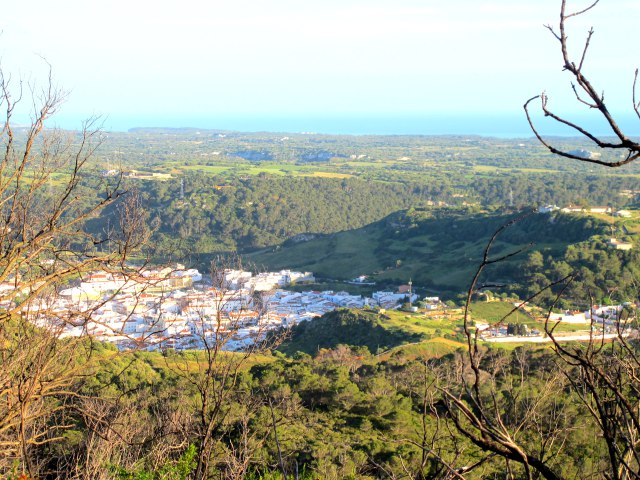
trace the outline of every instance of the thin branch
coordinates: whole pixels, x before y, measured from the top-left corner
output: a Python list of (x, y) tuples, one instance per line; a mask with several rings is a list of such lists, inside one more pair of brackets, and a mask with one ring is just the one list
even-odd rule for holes
[[(525, 113), (529, 124), (536, 138), (553, 154), (579, 161), (615, 168), (631, 163), (640, 157), (640, 143), (632, 140), (625, 134), (607, 108), (603, 94), (599, 94), (588, 78), (583, 73), (587, 54), (594, 32), (593, 28), (590, 28), (583, 46), (579, 62), (572, 61), (568, 49), (568, 39), (566, 31), (566, 23), (570, 18), (579, 16), (589, 11), (598, 4), (599, 0), (595, 1), (585, 8), (568, 14), (566, 12), (566, 0), (562, 0), (560, 11), (559, 32), (549, 25), (544, 25), (560, 43), (564, 69), (573, 75), (576, 83), (572, 83), (571, 87), (578, 102), (592, 109), (597, 109), (619, 141), (615, 143), (602, 140), (585, 128), (553, 112), (547, 108), (547, 95), (543, 93), (528, 100), (524, 105)], [(545, 116), (560, 124), (565, 125), (593, 142), (601, 148), (614, 150), (619, 149), (627, 150), (626, 156), (621, 161), (606, 161), (593, 158), (580, 156), (553, 146), (543, 138), (535, 126), (529, 111), (529, 104), (536, 98), (541, 98), (541, 108)], [(632, 105), (635, 112), (640, 118), (640, 107), (635, 96), (637, 73), (634, 76)], [(579, 88), (586, 96), (580, 95)]]

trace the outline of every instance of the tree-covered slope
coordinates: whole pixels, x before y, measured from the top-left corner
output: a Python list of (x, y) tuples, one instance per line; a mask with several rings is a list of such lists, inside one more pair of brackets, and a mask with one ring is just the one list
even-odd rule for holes
[[(158, 226), (155, 239), (160, 250), (166, 253), (202, 254), (225, 251), (247, 252), (259, 248), (278, 245), (300, 234), (329, 234), (363, 227), (401, 209), (446, 205), (456, 207), (475, 205), (482, 208), (535, 205), (550, 203), (561, 205), (570, 203), (622, 205), (631, 199), (620, 195), (621, 190), (640, 191), (637, 178), (599, 177), (563, 174), (530, 174), (516, 176), (507, 172), (471, 172), (464, 174), (460, 171), (445, 175), (437, 169), (415, 172), (402, 178), (370, 179), (363, 175), (346, 178), (276, 174), (277, 169), (275, 165), (269, 174), (262, 172), (256, 175), (220, 176), (203, 171), (183, 173), (165, 180), (130, 179), (141, 194), (141, 201), (149, 216), (149, 221)], [(380, 175), (394, 171), (393, 165), (386, 168), (378, 167)], [(363, 167), (355, 165), (354, 173)]]
[(323, 315), (321, 318), (311, 321), (302, 322), (291, 329), (290, 336), (279, 348), (283, 352), (290, 354), (300, 351), (305, 353), (312, 354), (323, 348), (335, 348), (339, 345), (346, 345), (366, 347), (371, 353), (375, 353), (379, 350), (385, 350), (401, 344), (418, 341), (423, 337), (419, 334), (385, 325), (384, 317), (376, 313), (359, 310), (339, 309)]
[(268, 175), (240, 179), (226, 180), (194, 175), (185, 180), (182, 185), (168, 182), (147, 182), (142, 189), (143, 202), (159, 226), (156, 237), (160, 246), (165, 245), (168, 252), (175, 249), (176, 240), (187, 253), (207, 253), (219, 251), (248, 250), (281, 243), (301, 233), (323, 234), (358, 228), (378, 220), (395, 211), (417, 204), (422, 204), (434, 195), (442, 195), (440, 188), (414, 186), (409, 188), (405, 185), (397, 183), (377, 184), (374, 189), (368, 182), (352, 179), (320, 178), (307, 177), (291, 178)]
[[(412, 209), (395, 214), (362, 228), (319, 237), (306, 241), (286, 243), (280, 247), (261, 251), (250, 258), (257, 263), (273, 269), (286, 267), (314, 271), (318, 276), (346, 280), (362, 274), (370, 275), (372, 280), (383, 284), (405, 282), (411, 278), (416, 286), (460, 292), (466, 289), (481, 259), (482, 252), (493, 233), (518, 214), (491, 213), (474, 211), (467, 209), (439, 209), (421, 210)], [(562, 256), (570, 245), (583, 242), (595, 235), (602, 235), (608, 230), (605, 223), (593, 217), (578, 215), (552, 214), (532, 214), (505, 230), (494, 244), (493, 253), (506, 253), (530, 245), (529, 249), (542, 252), (547, 256)], [(497, 273), (504, 280), (520, 282), (523, 278), (520, 266), (526, 259), (526, 254), (518, 256), (501, 265)]]

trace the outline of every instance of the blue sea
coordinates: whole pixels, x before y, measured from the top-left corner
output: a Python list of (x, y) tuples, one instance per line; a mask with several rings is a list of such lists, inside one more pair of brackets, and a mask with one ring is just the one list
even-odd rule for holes
[[(521, 113), (512, 115), (467, 115), (463, 114), (427, 115), (320, 115), (316, 116), (246, 115), (195, 117), (158, 116), (122, 117), (114, 115), (105, 118), (104, 129), (114, 131), (123, 131), (137, 127), (155, 127), (190, 128), (256, 132), (306, 133), (358, 135), (474, 135), (504, 138), (528, 138), (533, 136), (525, 115)], [(576, 132), (547, 119), (538, 118), (536, 124), (542, 134), (550, 136), (577, 136)], [(607, 136), (612, 134), (611, 130), (596, 117), (571, 117), (572, 120), (591, 130), (594, 134)], [(640, 121), (635, 117), (623, 117), (619, 122), (629, 136), (640, 135)]]

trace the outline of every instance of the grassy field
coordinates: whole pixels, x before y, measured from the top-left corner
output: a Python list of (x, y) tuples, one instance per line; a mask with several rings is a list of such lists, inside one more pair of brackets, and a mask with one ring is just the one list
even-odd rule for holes
[[(466, 346), (463, 335), (463, 309), (447, 309), (438, 311), (410, 313), (398, 311), (387, 311), (384, 323), (386, 327), (424, 336), (427, 340), (414, 344), (398, 347), (394, 350), (401, 350), (405, 353), (418, 356), (429, 355), (434, 356), (441, 355)], [(514, 307), (513, 303), (501, 301), (475, 302), (470, 305), (470, 317), (472, 322), (493, 323), (500, 321), (512, 311)], [(505, 318), (504, 323), (522, 323), (527, 325), (532, 329), (544, 330), (544, 322), (541, 317), (522, 311), (518, 311)], [(555, 332), (585, 332), (589, 330), (589, 325), (569, 324), (559, 324)], [(506, 344), (491, 344), (500, 348), (511, 349), (520, 344), (515, 342)]]
[(205, 165), (188, 165), (186, 166), (177, 167), (173, 171), (177, 173), (181, 172), (182, 170), (186, 171), (190, 171), (201, 172), (212, 175), (217, 175), (230, 170), (234, 167), (230, 166), (220, 165), (215, 166)]
[[(525, 168), (527, 167), (517, 168), (512, 167), (509, 169), (511, 173), (525, 173), (546, 174), (560, 172), (560, 170), (551, 169), (535, 168)], [(506, 168), (501, 168), (496, 166), (486, 165), (473, 165), (473, 171), (480, 173), (489, 173), (504, 172)]]
[[(495, 323), (505, 318), (504, 323), (525, 324), (540, 331), (544, 331), (546, 311), (534, 308), (529, 312), (518, 310), (507, 316), (514, 309), (514, 304), (510, 302), (495, 302), (479, 302), (473, 303), (470, 309), (470, 318), (475, 321), (483, 321), (487, 323)], [(589, 331), (589, 324), (573, 324), (559, 323), (556, 328), (556, 332), (576, 332)]]
[(308, 174), (307, 176), (319, 177), (324, 178), (340, 178), (342, 179), (347, 178), (351, 178), (355, 175), (342, 173), (335, 172), (331, 172), (317, 171), (318, 172), (313, 172)]
[[(502, 319), (512, 311), (514, 307), (513, 303), (507, 302), (476, 302), (471, 305), (470, 311), (470, 315), (473, 320), (484, 321), (488, 323), (494, 323), (499, 321)], [(511, 323), (526, 323), (532, 319), (522, 312), (517, 311), (506, 320)]]
[(445, 334), (453, 334), (457, 328), (461, 325), (460, 317), (447, 317), (441, 320), (437, 320), (427, 317), (423, 314), (414, 314), (396, 311), (391, 311), (384, 314), (390, 318), (384, 322), (391, 328), (396, 328), (413, 333), (417, 333), (431, 336), (436, 335), (441, 336)]
[[(397, 157), (355, 160), (348, 158), (335, 158), (327, 162), (317, 162), (299, 163), (288, 161), (267, 160), (256, 162), (219, 156), (213, 164), (210, 160), (200, 163), (192, 159), (184, 162), (169, 161), (157, 166), (155, 171), (169, 171), (177, 175), (183, 172), (201, 172), (208, 175), (254, 175), (265, 174), (294, 176), (310, 176), (332, 178), (348, 178), (357, 177), (371, 179), (378, 181), (415, 181), (415, 172), (422, 172), (430, 176), (436, 167), (440, 175), (447, 177), (458, 175), (462, 169), (469, 172), (465, 177), (472, 180), (474, 175), (490, 177), (497, 175), (551, 175), (564, 172), (563, 168), (508, 165), (486, 165), (481, 163), (470, 165), (459, 159), (459, 154), (473, 156), (477, 149), (467, 149), (457, 146), (445, 163), (424, 157), (433, 154), (446, 155), (442, 149), (416, 149), (411, 157)], [(628, 175), (640, 177), (640, 173)]]

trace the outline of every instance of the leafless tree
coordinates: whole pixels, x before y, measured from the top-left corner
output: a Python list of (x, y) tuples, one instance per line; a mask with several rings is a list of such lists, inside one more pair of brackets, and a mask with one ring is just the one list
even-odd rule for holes
[[(638, 320), (635, 314), (631, 316), (623, 309), (613, 318), (603, 319), (598, 323), (593, 306), (591, 312), (591, 335), (588, 341), (577, 343), (565, 344), (555, 334), (555, 324), (547, 319), (545, 331), (553, 343), (555, 353), (565, 367), (565, 375), (574, 392), (595, 421), (600, 437), (605, 441), (608, 459), (608, 478), (620, 480), (640, 477), (640, 376), (640, 350), (638, 342)], [(605, 339), (605, 333), (607, 329), (614, 332), (614, 337)]]
[[(549, 108), (549, 98), (547, 94), (543, 93), (530, 98), (524, 105), (525, 112), (531, 128), (538, 140), (551, 152), (560, 156), (610, 167), (619, 167), (630, 163), (640, 157), (640, 143), (628, 136), (619, 125), (615, 115), (610, 112), (605, 102), (605, 95), (591, 81), (585, 72), (588, 51), (594, 32), (593, 27), (589, 30), (583, 45), (581, 54), (578, 60), (570, 56), (569, 39), (567, 32), (567, 24), (571, 19), (587, 13), (597, 5), (600, 0), (596, 1), (585, 7), (572, 12), (567, 10), (567, 0), (562, 0), (561, 4), (559, 25), (557, 29), (550, 25), (545, 26), (559, 42), (563, 63), (563, 69), (570, 73), (573, 78), (572, 89), (577, 101), (588, 109), (597, 110), (608, 126), (615, 139), (611, 140), (596, 135), (579, 124), (569, 120), (565, 117), (557, 114)], [(539, 100), (541, 109), (545, 116), (560, 124), (567, 126), (578, 134), (589, 140), (602, 149), (620, 152), (623, 156), (621, 160), (611, 161), (587, 157), (555, 147), (540, 134), (530, 114), (530, 106), (535, 100)], [(636, 69), (631, 90), (632, 102), (632, 107), (636, 115), (640, 119), (640, 101), (637, 97), (637, 91), (638, 69)]]
[[(504, 460), (504, 470), (511, 472), (515, 465), (519, 465), (527, 478), (534, 478), (534, 473), (548, 479), (561, 479), (560, 470), (553, 460), (562, 449), (571, 429), (569, 418), (557, 394), (565, 388), (568, 381), (560, 370), (552, 368), (547, 371), (537, 371), (534, 376), (525, 350), (514, 356), (503, 355), (492, 352), (483, 345), (480, 336), (481, 330), (475, 327), (470, 315), (471, 299), (483, 288), (495, 285), (478, 282), (488, 266), (505, 261), (523, 251), (519, 249), (497, 256), (491, 256), (491, 247), (502, 232), (518, 221), (519, 217), (504, 225), (493, 235), (485, 248), (482, 260), (468, 290), (464, 313), (464, 331), (467, 341), (467, 353), (458, 356), (457, 367), (445, 373), (446, 378), (438, 387), (442, 395), (442, 402), (448, 418), (453, 424), (458, 433), (469, 440), (494, 462), (498, 459)], [(504, 323), (508, 317), (536, 297), (539, 293), (518, 304), (504, 317), (488, 328)], [(459, 467), (449, 466), (448, 471), (462, 477), (468, 470), (469, 466)], [(557, 285), (564, 285), (570, 278), (558, 280)]]
[[(640, 356), (637, 319), (621, 308), (615, 318), (597, 320), (595, 308), (591, 312), (591, 334), (582, 342), (563, 342), (557, 331), (558, 322), (550, 320), (552, 310), (575, 277), (571, 275), (560, 279), (541, 290), (554, 289), (555, 299), (549, 309), (544, 330), (552, 345), (553, 361), (547, 368), (534, 370), (526, 350), (518, 350), (512, 355), (497, 355), (486, 348), (480, 338), (480, 329), (474, 328), (470, 315), (471, 298), (478, 288), (478, 278), (487, 266), (503, 261), (513, 254), (491, 257), (490, 249), (498, 235), (508, 224), (495, 234), (486, 247), (484, 256), (468, 292), (464, 318), (464, 328), (467, 339), (467, 351), (457, 359), (458, 368), (449, 371), (449, 378), (441, 383), (442, 403), (449, 419), (460, 434), (489, 455), (505, 460), (505, 468), (513, 472), (518, 465), (528, 479), (538, 476), (549, 479), (563, 479), (563, 469), (557, 458), (576, 429), (593, 432), (593, 444), (604, 453), (592, 459), (591, 476), (620, 480), (640, 477), (640, 457), (638, 453), (640, 442)], [(505, 322), (510, 315), (539, 295), (540, 291), (516, 306), (493, 326)], [(613, 332), (613, 336), (604, 337), (607, 329)]]
[[(81, 339), (59, 339), (66, 324), (81, 325), (91, 317), (92, 308), (68, 308), (63, 312), (55, 307), (56, 292), (70, 280), (93, 270), (101, 270), (125, 273), (128, 269), (126, 257), (146, 242), (149, 231), (142, 222), (138, 202), (123, 189), (122, 176), (108, 177), (88, 176), (86, 172), (91, 158), (102, 139), (96, 120), (87, 121), (80, 132), (64, 132), (46, 127), (47, 123), (63, 102), (65, 94), (55, 87), (50, 73), (43, 90), (13, 81), (0, 70), (0, 106), (4, 114), (0, 131), (1, 146), (0, 163), (0, 475), (17, 466), (19, 472), (37, 475), (40, 468), (33, 453), (41, 445), (56, 441), (67, 425), (52, 423), (51, 419), (67, 406), (67, 398), (75, 394), (74, 384), (92, 370), (86, 361), (93, 353), (90, 344)], [(118, 225), (108, 232), (91, 233), (86, 224), (116, 202), (120, 203)], [(32, 103), (31, 125), (25, 127), (15, 127), (14, 113), (21, 102)], [(36, 312), (44, 317), (47, 312), (56, 315), (59, 320), (36, 324), (33, 319)], [(100, 248), (108, 243), (114, 248)]]
[[(244, 271), (240, 258), (220, 258), (213, 261), (210, 276), (212, 284), (209, 292), (203, 293), (202, 300), (192, 299), (190, 304), (192, 329), (199, 340), (195, 350), (185, 350), (167, 357), (167, 367), (184, 380), (194, 394), (192, 398), (196, 414), (192, 426), (191, 439), (196, 444), (198, 455), (194, 479), (207, 479), (215, 462), (214, 453), (218, 453), (222, 469), (232, 466), (246, 470), (252, 460), (253, 446), (263, 444), (268, 429), (260, 439), (248, 427), (251, 411), (264, 404), (264, 397), (255, 398), (255, 393), (242, 383), (241, 374), (253, 357), (276, 347), (282, 338), (280, 334), (270, 335), (268, 302), (250, 288), (231, 288), (229, 273)], [(233, 443), (224, 432), (234, 416), (240, 432), (237, 443)], [(228, 478), (237, 478), (237, 472), (228, 474)]]
[[(568, 345), (561, 342), (555, 334), (555, 324), (547, 321), (545, 329), (553, 344), (557, 357), (561, 362), (573, 392), (577, 394), (595, 421), (601, 437), (605, 440), (608, 456), (608, 467), (607, 478), (621, 479), (636, 478), (640, 477), (640, 459), (637, 454), (640, 438), (640, 416), (639, 406), (640, 380), (637, 375), (640, 365), (637, 335), (637, 320), (620, 310), (618, 317), (609, 321), (609, 328), (615, 332), (615, 339), (605, 341), (605, 319), (598, 326), (592, 321), (592, 331), (601, 333), (592, 335), (589, 341)], [(565, 157), (612, 167), (619, 167), (635, 161), (640, 155), (640, 144), (626, 135), (605, 103), (604, 93), (600, 93), (585, 73), (588, 51), (594, 32), (593, 27), (588, 31), (579, 60), (571, 59), (567, 30), (567, 23), (573, 18), (586, 14), (598, 4), (599, 0), (573, 12), (567, 11), (567, 0), (561, 0), (559, 27), (546, 26), (559, 42), (563, 60), (563, 68), (573, 76), (575, 82), (572, 86), (576, 99), (588, 108), (597, 110), (613, 133), (615, 141), (608, 141), (593, 134), (586, 129), (552, 112), (548, 107), (548, 97), (544, 93), (527, 101), (524, 106), (529, 123), (539, 141), (553, 153)], [(529, 112), (529, 106), (536, 98), (540, 99), (543, 113), (552, 119), (571, 128), (605, 150), (624, 153), (620, 161), (607, 161), (579, 156), (556, 148), (543, 139), (535, 127)], [(636, 68), (631, 89), (632, 107), (637, 117), (640, 118), (640, 102), (637, 96), (638, 69)]]
[[(604, 442), (606, 455), (596, 460), (593, 474), (606, 478), (619, 479), (639, 478), (640, 474), (640, 459), (638, 453), (640, 422), (638, 402), (640, 390), (637, 374), (640, 368), (636, 325), (630, 321), (620, 317), (612, 321), (609, 327), (615, 330), (615, 339), (605, 340), (605, 325), (592, 324), (592, 334), (586, 342), (564, 344), (556, 334), (557, 324), (546, 319), (545, 332), (552, 342), (557, 369), (550, 368), (541, 379), (539, 371), (535, 376), (526, 375), (527, 359), (517, 362), (522, 375), (502, 375), (504, 368), (499, 366), (479, 341), (479, 331), (473, 328), (468, 314), (471, 297), (481, 286), (478, 279), (486, 267), (504, 260), (515, 253), (494, 257), (490, 255), (491, 246), (505, 225), (488, 243), (483, 259), (469, 289), (464, 320), (468, 349), (460, 364), (460, 371), (455, 381), (442, 388), (444, 404), (449, 417), (461, 434), (483, 450), (505, 460), (505, 469), (510, 470), (510, 465), (520, 465), (526, 477), (562, 478), (562, 470), (554, 462), (555, 452), (562, 448), (571, 426), (568, 414), (556, 400), (554, 392), (564, 391), (580, 401), (582, 428), (594, 429), (594, 443)], [(575, 83), (571, 86), (577, 100), (588, 108), (597, 110), (611, 130), (615, 140), (611, 141), (598, 137), (580, 125), (554, 113), (548, 106), (548, 96), (544, 93), (530, 99), (524, 105), (527, 118), (536, 137), (550, 152), (564, 157), (611, 167), (619, 167), (632, 162), (640, 156), (640, 145), (626, 135), (605, 103), (604, 95), (597, 90), (585, 73), (586, 57), (595, 30), (590, 29), (577, 62), (570, 56), (567, 29), (569, 20), (593, 10), (599, 0), (573, 12), (567, 11), (567, 0), (561, 0), (559, 28), (546, 26), (559, 42), (563, 60), (563, 68), (573, 76)], [(557, 148), (543, 138), (536, 127), (530, 113), (531, 103), (538, 99), (545, 116), (572, 129), (605, 150), (624, 153), (623, 160), (611, 161), (589, 158)], [(535, 391), (537, 396), (522, 403), (523, 408), (515, 417), (509, 413), (515, 402), (505, 403), (502, 395), (508, 378), (511, 393), (523, 396), (528, 391)], [(571, 282), (577, 281), (574, 275), (569, 275), (544, 289), (556, 289), (556, 303)], [(636, 99), (637, 69), (632, 88), (632, 108), (640, 118), (640, 105)], [(528, 441), (533, 432), (539, 441), (533, 444)], [(459, 389), (451, 388), (451, 384), (462, 385)], [(525, 302), (533, 300), (539, 293)]]
[[(503, 323), (514, 313), (546, 290), (553, 290), (555, 300), (549, 308), (544, 330), (551, 343), (554, 356), (547, 368), (534, 370), (526, 350), (518, 350), (512, 355), (498, 355), (482, 344), (480, 329), (474, 326), (470, 313), (471, 299), (484, 286), (478, 281), (487, 268), (520, 253), (522, 249), (496, 256), (491, 256), (491, 247), (501, 233), (519, 219), (515, 219), (499, 229), (488, 242), (481, 262), (468, 290), (464, 316), (464, 330), (467, 340), (467, 351), (458, 357), (455, 369), (449, 369), (447, 379), (438, 387), (442, 394), (442, 402), (448, 418), (458, 432), (488, 455), (504, 461), (510, 477), (517, 474), (516, 467), (528, 478), (542, 477), (549, 479), (563, 479), (563, 469), (557, 460), (574, 431), (579, 429), (593, 432), (593, 444), (605, 453), (592, 460), (591, 475), (619, 480), (640, 477), (640, 458), (637, 451), (640, 441), (640, 378), (640, 355), (637, 319), (622, 308), (615, 318), (597, 320), (595, 308), (591, 312), (591, 333), (584, 341), (565, 343), (557, 333), (558, 322), (550, 320), (552, 310), (572, 282), (577, 281), (573, 273), (548, 285), (520, 303), (486, 330)], [(455, 468), (457, 476), (465, 473), (464, 469)], [(604, 337), (607, 329), (614, 332), (613, 336)]]

